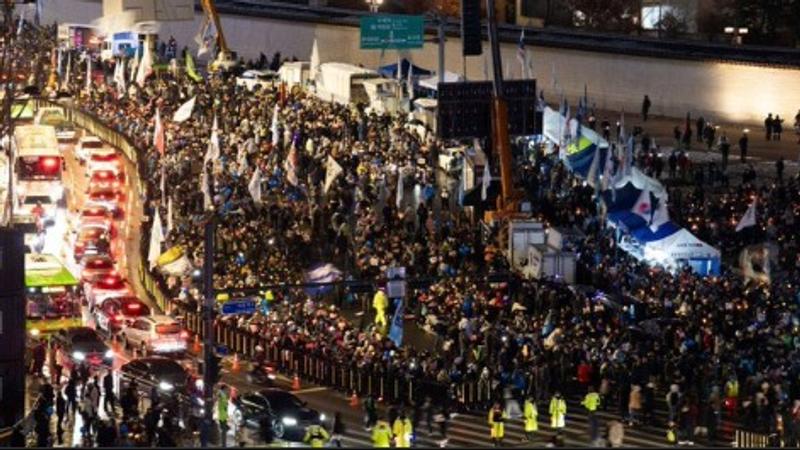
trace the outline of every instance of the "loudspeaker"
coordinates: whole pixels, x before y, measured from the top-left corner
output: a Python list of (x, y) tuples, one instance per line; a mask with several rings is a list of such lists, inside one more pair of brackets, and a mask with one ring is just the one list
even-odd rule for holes
[(24, 289), (24, 245), (23, 234), (21, 231), (7, 228), (0, 228), (0, 294), (7, 295), (21, 293)]
[(480, 0), (461, 0), (461, 12), (462, 10), (461, 22), (462, 54), (465, 56), (473, 56), (482, 54), (482, 40), (481, 19)]

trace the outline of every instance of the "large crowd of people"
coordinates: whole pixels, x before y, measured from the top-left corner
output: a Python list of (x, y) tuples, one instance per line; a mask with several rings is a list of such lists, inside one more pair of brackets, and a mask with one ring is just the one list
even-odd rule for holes
[[(75, 63), (69, 87), (75, 104), (130, 138), (142, 152), (140, 176), (145, 185), (145, 216), (171, 217), (165, 246), (183, 245), (195, 266), (202, 267), (203, 219), (209, 207), (202, 180), (210, 180), (210, 201), (219, 216), (216, 238), (214, 286), (231, 293), (251, 286), (303, 284), (305, 273), (316, 263), (333, 263), (349, 279), (378, 281), (389, 267), (406, 266), (409, 277), (433, 277), (428, 286), (411, 290), (408, 301), (421, 331), (434, 337), (435, 346), (423, 349), (410, 342), (397, 346), (382, 327), (346, 319), (340, 298), (331, 303), (297, 290), (272, 289), (270, 311), (237, 318), (238, 326), (258, 334), (282, 349), (300, 349), (359, 367), (377, 367), (452, 385), (469, 378), (484, 381), (501, 400), (508, 387), (519, 401), (529, 396), (541, 405), (562, 392), (572, 401), (595, 389), (601, 396), (603, 408), (613, 409), (631, 425), (645, 423), (675, 430), (685, 442), (702, 429), (713, 443), (722, 419), (738, 420), (796, 444), (800, 426), (799, 292), (796, 229), (800, 190), (797, 178), (784, 176), (716, 184), (717, 177), (687, 176), (690, 164), (682, 163), (680, 175), (671, 167), (688, 156), (676, 149), (669, 161), (671, 218), (728, 254), (765, 239), (778, 243), (777, 264), (770, 283), (748, 281), (729, 265), (719, 277), (700, 277), (685, 269), (676, 274), (645, 265), (619, 250), (612, 231), (601, 221), (593, 192), (555, 157), (540, 150), (529, 161), (517, 156), (515, 183), (525, 191), (534, 215), (549, 225), (580, 230), (584, 237), (576, 243), (580, 278), (593, 289), (578, 288), (556, 280), (522, 281), (517, 277), (491, 282), (488, 274), (508, 271), (508, 264), (494, 240), (500, 230), (490, 228), (489, 239), (474, 219), (454, 204), (437, 171), (439, 154), (448, 144), (427, 133), (418, 133), (405, 117), (371, 113), (360, 106), (323, 102), (304, 90), (288, 91), (277, 85), (250, 91), (227, 77), (211, 76), (201, 82), (165, 71), (122, 93), (112, 80), (113, 66), (101, 65), (108, 83), (94, 83), (87, 92), (83, 70)], [(163, 276), (170, 298), (195, 305), (199, 293), (190, 273), (182, 277)], [(735, 233), (735, 225), (754, 197), (758, 198), (758, 225), (747, 233)], [(179, 124), (170, 120), (173, 113), (191, 97), (198, 98), (191, 118)], [(656, 154), (640, 150), (637, 165), (661, 178)], [(165, 126), (166, 148), (162, 156), (153, 144), (157, 110)], [(328, 189), (324, 187), (329, 157), (344, 169)], [(253, 198), (251, 183), (255, 170), (261, 173), (262, 198)], [(219, 156), (206, 159), (213, 132), (219, 138)], [(669, 421), (658, 423), (655, 410), (666, 407)], [(143, 226), (143, 243), (148, 242), (149, 223)], [(352, 302), (357, 294), (335, 291)]]

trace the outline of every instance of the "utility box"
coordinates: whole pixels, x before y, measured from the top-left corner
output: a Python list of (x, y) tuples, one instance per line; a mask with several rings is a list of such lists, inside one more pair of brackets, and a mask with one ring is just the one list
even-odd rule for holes
[(513, 220), (509, 222), (508, 247), (508, 258), (511, 264), (512, 269), (522, 269), (527, 258), (528, 260), (528, 248), (532, 245), (541, 245), (545, 244), (545, 232), (544, 225), (540, 222), (532, 220)]
[(572, 252), (566, 252), (554, 249), (546, 245), (532, 245), (528, 246), (527, 263), (522, 272), (529, 278), (538, 279), (545, 277), (558, 278), (569, 284), (574, 284), (575, 280), (576, 262), (576, 254)]

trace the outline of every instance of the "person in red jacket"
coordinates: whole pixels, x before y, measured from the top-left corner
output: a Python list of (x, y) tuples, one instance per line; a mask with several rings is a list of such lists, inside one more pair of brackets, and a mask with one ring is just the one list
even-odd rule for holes
[(587, 387), (592, 382), (592, 378), (593, 370), (591, 365), (585, 359), (577, 366), (577, 380), (583, 387)]

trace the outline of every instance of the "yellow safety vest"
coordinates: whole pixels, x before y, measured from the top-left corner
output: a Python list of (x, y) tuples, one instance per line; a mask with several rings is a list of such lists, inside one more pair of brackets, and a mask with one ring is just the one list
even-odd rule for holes
[(310, 425), (307, 430), (303, 441), (310, 444), (312, 448), (322, 448), (325, 444), (329, 438), (327, 431), (319, 425)]
[(413, 433), (413, 425), (409, 419), (402, 420), (399, 418), (395, 420), (393, 427), (393, 431), (395, 438), (395, 446), (399, 448), (406, 448), (410, 447), (410, 443), (411, 437)]
[(591, 392), (586, 395), (581, 404), (589, 411), (592, 412), (596, 411), (600, 403), (600, 396), (595, 392)]
[(525, 401), (524, 406), (524, 413), (523, 411), (525, 431), (528, 432), (538, 431), (538, 411), (535, 403), (529, 401)]
[(727, 382), (725, 387), (726, 389), (726, 396), (730, 398), (731, 397), (735, 398), (738, 397), (739, 393), (739, 384), (737, 380), (732, 380)]
[(372, 435), (373, 443), (374, 447), (379, 448), (386, 448), (390, 447), (392, 436), (392, 432), (388, 424), (384, 421), (379, 421), (373, 430)]
[(489, 411), (488, 423), (490, 426), (490, 437), (493, 439), (503, 439), (504, 435), (504, 420), (508, 419), (508, 415), (503, 411), (493, 409)]

